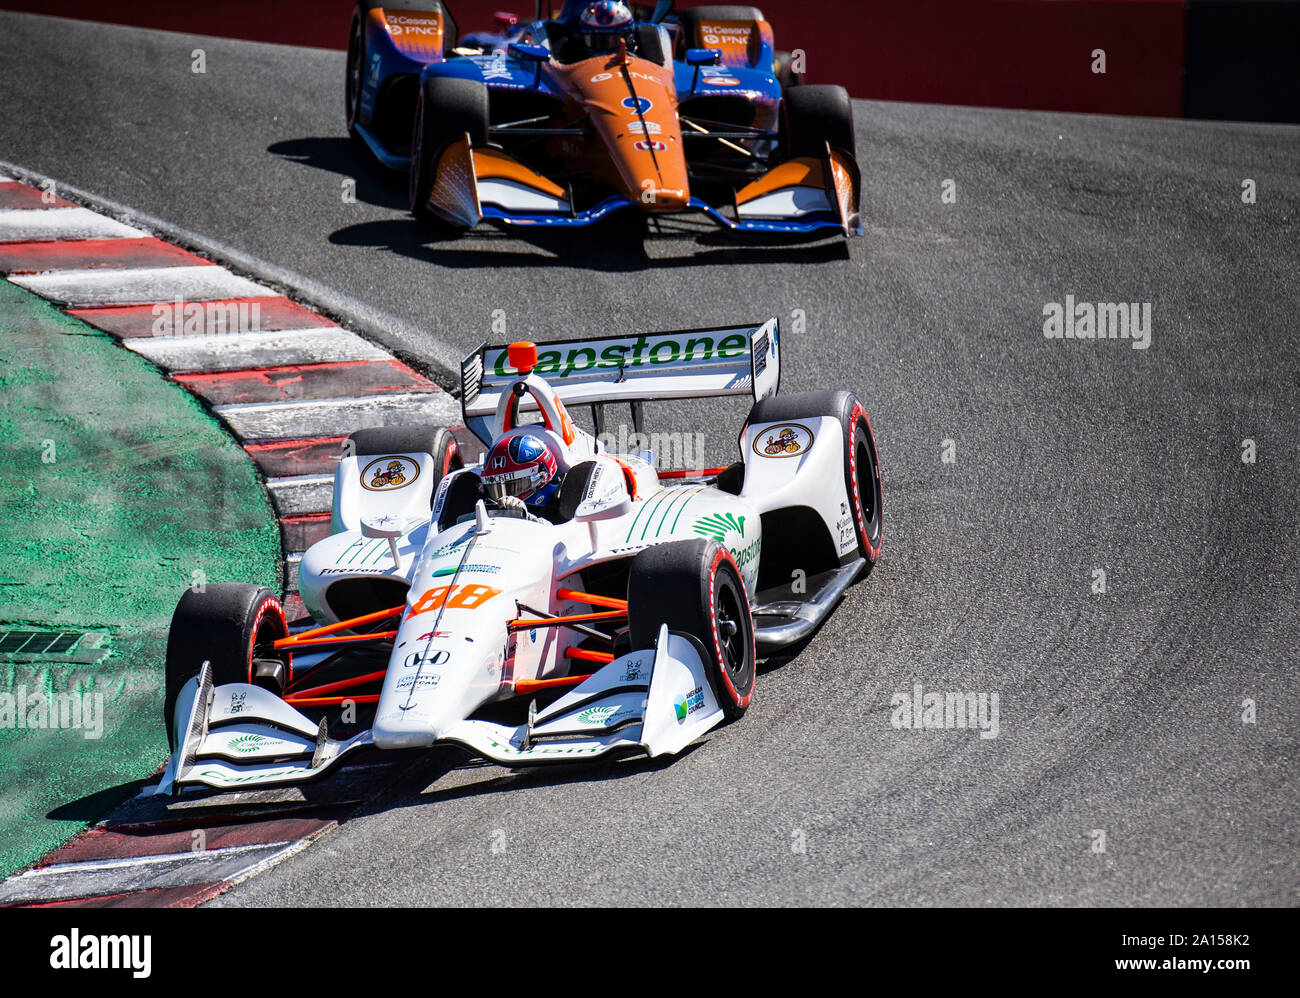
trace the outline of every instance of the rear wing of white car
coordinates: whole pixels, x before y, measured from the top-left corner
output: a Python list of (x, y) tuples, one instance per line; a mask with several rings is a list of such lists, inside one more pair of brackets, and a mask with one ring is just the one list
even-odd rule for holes
[[(750, 394), (756, 402), (776, 393), (779, 387), (779, 322), (773, 317), (760, 325), (659, 332), (620, 337), (551, 341), (538, 344), (536, 374), (542, 377), (566, 406), (591, 405), (600, 422), (599, 407), (605, 403), (637, 403), (648, 401)], [(461, 363), (462, 412), (465, 423), (483, 440), (502, 394), (518, 375), (509, 365), (506, 345), (482, 345)], [(521, 409), (530, 408), (526, 400)]]

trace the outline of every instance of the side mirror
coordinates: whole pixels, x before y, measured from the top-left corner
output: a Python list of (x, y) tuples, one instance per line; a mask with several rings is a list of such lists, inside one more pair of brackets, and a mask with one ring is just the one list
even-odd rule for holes
[(371, 519), (363, 517), (361, 521), (361, 532), (364, 537), (371, 538), (384, 538), (388, 540), (390, 552), (396, 567), (400, 571), (401, 565), (396, 542), (405, 532), (403, 521), (389, 515), (383, 515)]
[(720, 49), (700, 48), (691, 48), (686, 50), (685, 61), (689, 66), (707, 66), (716, 65), (721, 61), (722, 53)]
[(511, 56), (522, 61), (543, 62), (549, 60), (551, 53), (547, 46), (515, 42), (511, 42), (508, 46), (508, 51)]
[(585, 522), (589, 523), (621, 517), (630, 511), (632, 507), (632, 503), (629, 497), (625, 494), (612, 502), (608, 497), (585, 500), (579, 505), (575, 511), (573, 518), (574, 522)]

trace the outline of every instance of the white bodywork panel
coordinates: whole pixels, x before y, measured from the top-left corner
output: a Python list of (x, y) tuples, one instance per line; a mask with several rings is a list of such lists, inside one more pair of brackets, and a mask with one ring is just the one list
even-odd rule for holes
[[(629, 558), (647, 547), (684, 539), (710, 538), (732, 551), (751, 602), (756, 596), (764, 511), (807, 506), (822, 518), (842, 560), (857, 544), (845, 481), (843, 425), (832, 415), (747, 426), (740, 437), (746, 474), (739, 497), (697, 481), (662, 485), (652, 465), (638, 457), (606, 454), (595, 438), (569, 425), (564, 401), (745, 393), (761, 398), (775, 391), (779, 368), (775, 319), (762, 326), (587, 342), (595, 357), (622, 355), (642, 341), (642, 353), (674, 336), (679, 360), (690, 339), (735, 337), (744, 344), (743, 365), (735, 358), (642, 370), (580, 365), (566, 353), (558, 390), (534, 373), (520, 378), (549, 421), (548, 441), (566, 449), (565, 466), (594, 458), (600, 465), (570, 522), (557, 524), (503, 508), (491, 514), (480, 501), (474, 515), (439, 532), (436, 526), (452, 476), (434, 493), (435, 470), (429, 453), (345, 456), (335, 478), (334, 534), (311, 547), (302, 558), (298, 580), (304, 603), (320, 625), (339, 621), (329, 604), (329, 588), (338, 581), (387, 583), (402, 612), (388, 628), (396, 632), (371, 731), (337, 742), (277, 695), (244, 683), (212, 688), (210, 667), (183, 688), (176, 706), (175, 752), (159, 792), (187, 783), (230, 788), (313, 779), (357, 747), (410, 748), (457, 741), (491, 760), (515, 765), (637, 751), (653, 755), (677, 752), (724, 717), (696, 643), (662, 626), (657, 650), (629, 653), (604, 666), (523, 725), (513, 727), (471, 717), (486, 704), (515, 696), (516, 683), (571, 675), (577, 669), (564, 653), (584, 636), (569, 626), (509, 628), (514, 621), (589, 613), (600, 608), (558, 595), (564, 587), (584, 592), (583, 573), (605, 562)], [(467, 396), (466, 411), (501, 425), (509, 382), (495, 383), (496, 356), (486, 347), (478, 355), (480, 381)], [(391, 534), (373, 535), (379, 520)]]
[[(714, 695), (697, 645), (663, 626), (655, 650), (634, 652), (612, 661), (524, 725), (510, 726), (477, 719), (460, 719), (450, 723), (425, 744), (458, 743), (493, 761), (514, 766), (598, 757), (615, 750), (652, 756), (676, 753), (719, 723), (725, 717)], [(245, 789), (298, 782), (319, 777), (352, 750), (369, 745), (386, 746), (369, 731), (342, 743), (331, 739), (296, 710), (260, 688), (239, 683), (212, 688), (210, 667), (206, 665), (182, 690), (177, 701), (176, 752), (155, 793), (171, 793), (182, 785), (201, 785), (221, 789)], [(248, 721), (229, 724), (230, 701), (248, 704)], [(260, 745), (264, 751), (244, 751), (239, 745)]]
[[(747, 425), (741, 435), (741, 445), (746, 465), (744, 483), (740, 495), (764, 512), (792, 506), (806, 506), (816, 511), (824, 522), (838, 555), (843, 557), (856, 547), (851, 498), (848, 494), (844, 470), (844, 432), (839, 420), (831, 416)], [(775, 450), (783, 440), (793, 440), (797, 451)], [(782, 432), (792, 431), (783, 438)]]

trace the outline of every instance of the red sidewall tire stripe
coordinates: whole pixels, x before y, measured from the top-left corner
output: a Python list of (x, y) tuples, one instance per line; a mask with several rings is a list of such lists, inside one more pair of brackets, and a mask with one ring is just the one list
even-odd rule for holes
[[(251, 628), (247, 655), (246, 680), (249, 684), (253, 684), (253, 658), (259, 632), (268, 610), (272, 610), (280, 626), (280, 637), (289, 637), (287, 619), (281, 602), (272, 595), (260, 603)], [(292, 653), (288, 652), (287, 664), (287, 682), (292, 680)]]
[[(747, 609), (748, 599), (743, 578), (733, 557), (727, 549), (720, 546), (715, 552), (709, 568), (708, 601), (714, 653), (722, 680), (726, 687), (726, 691), (733, 704), (742, 709), (746, 708), (752, 698), (754, 686), (754, 676), (751, 675), (749, 688), (743, 695), (735, 689), (725, 663), (717, 620), (715, 594), (715, 583), (719, 563), (724, 561), (732, 566), (740, 589), (739, 594)], [(756, 664), (756, 654), (754, 630), (751, 622), (749, 629), (751, 664)]]
[[(853, 501), (860, 545), (867, 560), (872, 563), (877, 562), (883, 543), (884, 536), (883, 513), (883, 481), (880, 475), (878, 459), (873, 429), (863, 407), (856, 400), (850, 414), (848, 431), (849, 467), (849, 487)], [(874, 471), (880, 487), (880, 507), (878, 512), (880, 521), (880, 532), (876, 544), (872, 546), (867, 535), (865, 519), (861, 503), (856, 455), (856, 445), (855, 436), (858, 417), (865, 423), (873, 452), (877, 455)]]

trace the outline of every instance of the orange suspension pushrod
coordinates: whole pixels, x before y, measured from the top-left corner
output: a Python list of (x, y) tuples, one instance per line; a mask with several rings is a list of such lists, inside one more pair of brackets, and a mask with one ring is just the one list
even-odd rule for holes
[(361, 625), (378, 621), (399, 615), (405, 609), (404, 605), (331, 624), (307, 630), (277, 641), (273, 647), (277, 648), (289, 646), (293, 643)]
[(278, 640), (272, 646), (277, 649), (310, 646), (353, 643), (392, 639), (398, 634), (397, 630), (353, 635), (327, 636), (303, 639), (300, 635)]
[(588, 604), (594, 606), (600, 606), (623, 610), (627, 609), (627, 601), (611, 597), (596, 595), (565, 588), (561, 588), (556, 593), (558, 600), (569, 600)]
[(531, 619), (520, 619), (509, 622), (508, 628), (513, 631), (524, 630), (541, 627), (563, 626), (569, 624), (584, 623), (596, 621), (615, 620), (626, 618), (626, 610), (615, 611)]
[(323, 685), (291, 693), (286, 694), (285, 699), (289, 701), (323, 695), (381, 680), (386, 676), (386, 670), (384, 670)]
[(566, 658), (607, 664), (613, 661), (615, 656), (611, 653), (595, 651), (571, 647), (566, 649), (565, 654)]
[(330, 696), (304, 699), (286, 698), (285, 702), (298, 706), (340, 706), (347, 702), (359, 704), (368, 704), (377, 703), (381, 697), (377, 694), (367, 694), (347, 697), (341, 696)]
[(591, 677), (589, 674), (538, 680), (521, 680), (516, 683), (514, 689), (517, 694), (525, 694), (544, 689), (577, 685)]

